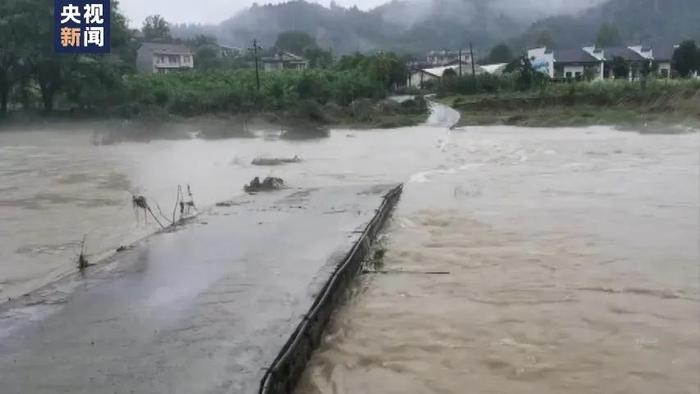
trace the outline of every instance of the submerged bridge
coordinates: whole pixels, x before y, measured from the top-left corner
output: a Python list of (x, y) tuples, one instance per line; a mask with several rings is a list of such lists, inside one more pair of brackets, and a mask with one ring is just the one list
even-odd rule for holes
[(401, 193), (402, 185), (379, 185), (282, 191), (239, 198), (203, 213), (189, 223), (156, 234), (121, 251), (80, 274), (59, 281), (16, 300), (0, 305), (0, 392), (5, 393), (183, 393), (284, 393), (292, 391), (335, 306), (367, 253), (372, 242)]

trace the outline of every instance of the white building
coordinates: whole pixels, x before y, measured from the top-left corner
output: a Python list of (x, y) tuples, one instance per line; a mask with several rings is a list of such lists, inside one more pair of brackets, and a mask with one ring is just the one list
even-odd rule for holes
[[(450, 65), (430, 68), (419, 69), (412, 72), (409, 79), (409, 86), (412, 86), (422, 88), (424, 84), (430, 81), (442, 79), (447, 70), (451, 70), (455, 75), (459, 75), (460, 71), (460, 65), (458, 63)], [(462, 63), (462, 75), (471, 75), (472, 71), (471, 68), (471, 64), (466, 64)], [(475, 64), (474, 69), (476, 75), (486, 72), (481, 66)]]
[(137, 56), (137, 70), (141, 73), (167, 73), (193, 69), (194, 67), (194, 57), (192, 51), (183, 45), (173, 44), (151, 43), (145, 43), (138, 49)]
[(552, 50), (542, 47), (529, 50), (528, 55), (534, 69), (547, 75), (551, 78), (581, 79), (587, 74), (595, 76), (596, 79), (602, 78), (604, 69), (604, 62), (582, 49)]
[(630, 46), (629, 49), (650, 61), (658, 68), (658, 73), (660, 77), (669, 78), (671, 75), (673, 53), (678, 46), (679, 45), (673, 45), (653, 47), (647, 47), (640, 45), (635, 46)]
[(270, 57), (265, 57), (261, 59), (264, 71), (273, 71), (286, 69), (299, 70), (303, 70), (309, 68), (309, 61), (302, 57), (286, 51), (281, 51)]
[(467, 49), (462, 49), (461, 52), (458, 50), (448, 50), (432, 51), (428, 52), (426, 57), (426, 61), (429, 65), (438, 66), (445, 66), (451, 63), (456, 62), (460, 60), (464, 63), (470, 64), (471, 60), (470, 51)]

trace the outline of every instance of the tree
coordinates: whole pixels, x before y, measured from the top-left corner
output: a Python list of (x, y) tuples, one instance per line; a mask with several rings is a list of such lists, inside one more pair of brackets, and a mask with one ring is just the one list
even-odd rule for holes
[(444, 70), (443, 74), (443, 78), (446, 79), (453, 78), (457, 76), (457, 74), (455, 70), (451, 68), (447, 68), (449, 69)]
[(543, 30), (539, 35), (536, 41), (536, 45), (539, 47), (553, 48), (555, 45), (554, 41), (549, 31), (547, 30)]
[(680, 76), (686, 78), (696, 71), (700, 71), (700, 50), (692, 39), (681, 43), (679, 47), (673, 52), (672, 61), (673, 69), (677, 71)]
[(621, 57), (617, 56), (613, 58), (611, 66), (612, 72), (615, 79), (627, 79), (630, 71), (630, 67), (627, 61)]
[(0, 115), (7, 112), (9, 98), (9, 94), (16, 81), (14, 76), (16, 67), (19, 60), (19, 54), (18, 39), (15, 35), (16, 24), (13, 12), (15, 11), (11, 5), (11, 1), (0, 3), (0, 37), (6, 37), (0, 40)]
[(309, 66), (312, 68), (327, 68), (331, 66), (333, 61), (331, 51), (326, 51), (320, 48), (308, 48), (304, 51), (303, 56), (309, 60)]
[(308, 34), (302, 31), (286, 31), (278, 34), (277, 39), (275, 43), (275, 47), (280, 50), (284, 50), (301, 56), (305, 50), (318, 48), (317, 47), (316, 41)]
[(147, 17), (143, 23), (142, 32), (146, 41), (166, 41), (171, 39), (170, 32), (170, 27), (168, 22), (161, 16), (156, 14)]
[(510, 63), (514, 57), (509, 47), (504, 43), (502, 43), (497, 45), (492, 48), (486, 61), (491, 64), (498, 63)]
[(604, 23), (601, 27), (597, 35), (596, 42), (596, 46), (601, 48), (605, 47), (609, 47), (618, 46), (622, 44), (622, 39), (618, 30), (616, 26), (606, 23)]

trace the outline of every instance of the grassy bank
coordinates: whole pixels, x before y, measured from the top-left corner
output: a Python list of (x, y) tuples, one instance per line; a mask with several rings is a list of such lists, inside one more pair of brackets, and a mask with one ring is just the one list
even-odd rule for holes
[(683, 125), (693, 127), (700, 127), (700, 81), (684, 80), (654, 80), (646, 83), (619, 81), (584, 82), (551, 84), (537, 90), (496, 92), (470, 95), (443, 93), (438, 96), (438, 100), (460, 111), (462, 116), (458, 126), (499, 124), (532, 127), (555, 127), (601, 125), (613, 125), (625, 127)]
[(383, 128), (416, 125), (428, 117), (428, 106), (421, 97), (401, 103), (387, 99), (388, 90), (385, 82), (358, 67), (349, 70), (333, 69), (261, 73), (259, 90), (254, 71), (245, 69), (203, 72), (193, 72), (166, 74), (128, 75), (113, 84), (111, 88), (88, 94), (82, 89), (70, 95), (59, 95), (56, 100), (56, 108), (49, 114), (35, 110), (11, 110), (0, 122), (9, 125), (82, 120), (111, 119), (147, 124), (149, 128), (175, 123), (186, 123), (207, 117), (206, 125), (219, 124), (219, 128), (211, 134), (239, 134), (250, 118), (263, 119), (282, 128), (298, 129), (331, 126), (363, 128)]

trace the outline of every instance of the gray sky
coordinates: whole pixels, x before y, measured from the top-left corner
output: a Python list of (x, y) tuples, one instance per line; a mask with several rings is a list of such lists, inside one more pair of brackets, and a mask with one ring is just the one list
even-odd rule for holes
[[(256, 0), (120, 0), (120, 6), (125, 15), (129, 18), (132, 26), (139, 27), (147, 16), (154, 14), (161, 14), (167, 21), (175, 23), (185, 22), (200, 23), (218, 23), (232, 16), (237, 12), (253, 4)], [(362, 9), (368, 9), (386, 2), (386, 0), (335, 0), (336, 4), (346, 7), (356, 5)], [(258, 4), (278, 3), (283, 0), (257, 0)], [(330, 0), (317, 1), (326, 6), (330, 5)]]

